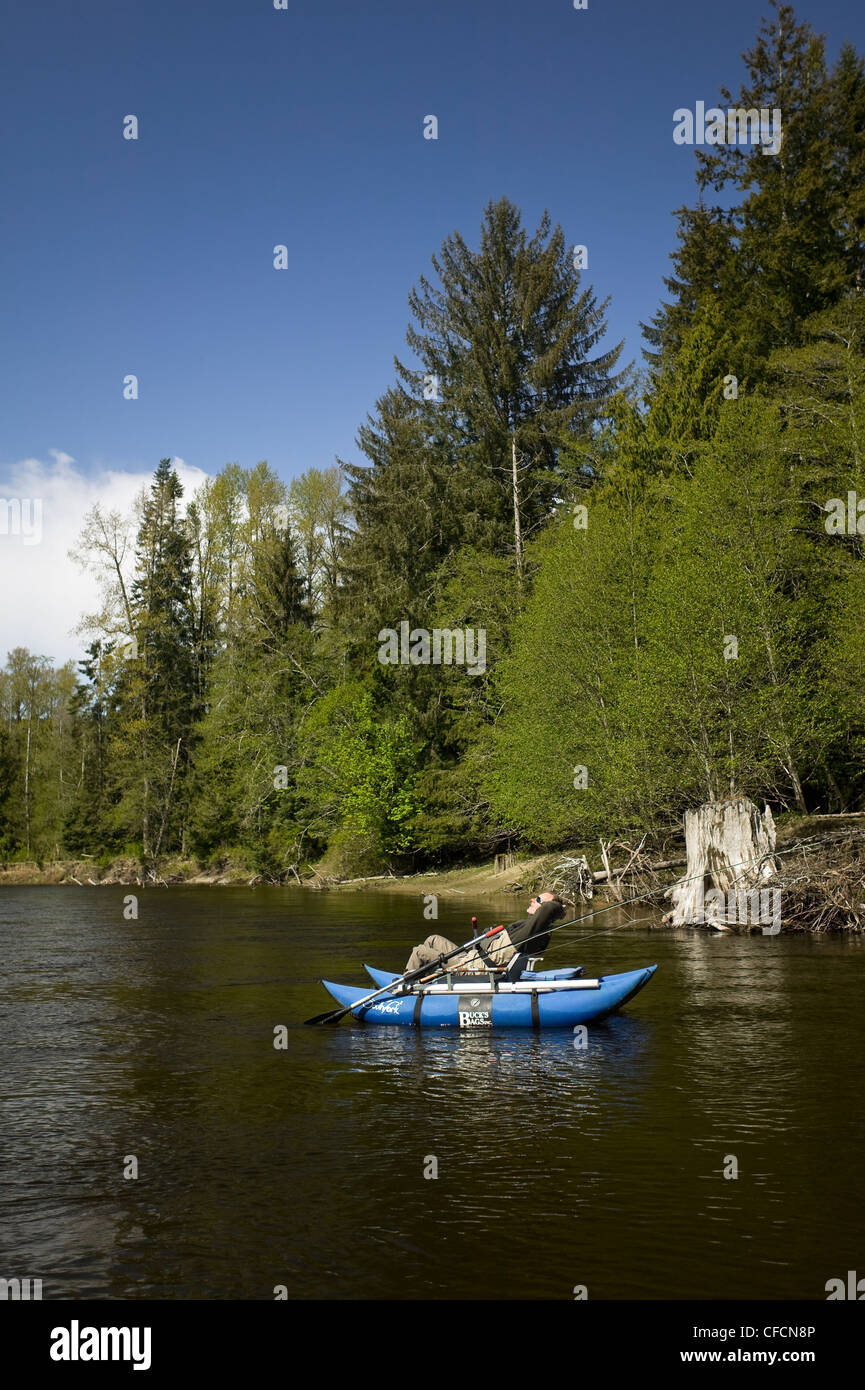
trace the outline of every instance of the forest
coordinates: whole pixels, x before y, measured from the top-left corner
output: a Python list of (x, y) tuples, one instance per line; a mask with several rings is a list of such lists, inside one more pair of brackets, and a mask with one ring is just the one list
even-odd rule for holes
[[(357, 458), (283, 482), (268, 465), (226, 464), (190, 497), (165, 457), (130, 518), (93, 507), (71, 560), (99, 577), (100, 610), (82, 617), (82, 658), (77, 668), (16, 648), (0, 673), (0, 860), (132, 856), (146, 865), (174, 855), (205, 866), (233, 862), (276, 880), (323, 865), (336, 876), (412, 871), (475, 860), (494, 851), (584, 846), (602, 834), (662, 836), (693, 804), (734, 794), (798, 813), (865, 808), (865, 463), (865, 64), (848, 44), (830, 64), (821, 37), (780, 4), (745, 55), (743, 87), (723, 103), (783, 113), (778, 152), (735, 143), (697, 148), (694, 199), (679, 210), (665, 298), (644, 330), (644, 364), (622, 369), (620, 348), (603, 346), (607, 308), (550, 214), (532, 231), (507, 196), (480, 207), (480, 231), (448, 236), (411, 292), (403, 359), (359, 430)], [(459, 641), (483, 633), (485, 662), (459, 662)], [(409, 633), (409, 651), (382, 659), (389, 634)]]

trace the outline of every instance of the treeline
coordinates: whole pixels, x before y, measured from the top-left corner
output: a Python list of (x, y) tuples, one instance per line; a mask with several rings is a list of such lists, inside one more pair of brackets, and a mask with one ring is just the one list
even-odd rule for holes
[[(185, 854), (207, 862), (235, 854), (263, 873), (285, 874), (324, 857), (333, 873), (419, 867), (518, 844), (548, 848), (632, 829), (661, 831), (696, 801), (735, 792), (796, 809), (854, 810), (865, 804), (865, 475), (865, 67), (849, 45), (830, 67), (820, 38), (782, 4), (745, 57), (747, 80), (733, 105), (781, 110), (784, 135), (777, 153), (732, 144), (698, 148), (695, 205), (681, 209), (667, 298), (648, 327), (645, 371), (617, 373), (619, 349), (602, 350), (606, 306), (585, 283), (562, 231), (545, 216), (532, 236), (507, 198), (486, 207), (476, 250), (454, 232), (410, 296), (409, 365), (396, 361), (396, 378), (358, 433), (364, 461), (308, 473), (287, 487), (267, 468), (226, 467), (187, 503), (169, 460), (163, 460), (131, 523), (95, 507), (83, 531), (77, 559), (99, 570), (105, 603), (87, 620), (92, 640), (78, 673), (17, 650), (0, 677), (0, 855)], [(460, 664), (457, 635), (484, 633), (485, 662)], [(438, 630), (457, 660), (434, 662), (429, 637)], [(384, 661), (388, 634), (400, 634), (402, 660)]]

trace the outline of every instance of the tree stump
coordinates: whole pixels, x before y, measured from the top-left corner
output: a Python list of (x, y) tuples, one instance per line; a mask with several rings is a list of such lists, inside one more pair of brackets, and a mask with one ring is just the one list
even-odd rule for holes
[(685, 814), (687, 866), (684, 878), (670, 888), (665, 896), (672, 900), (673, 909), (663, 920), (674, 926), (702, 924), (724, 929), (752, 924), (762, 919), (760, 910), (754, 910), (760, 887), (775, 874), (777, 866), (773, 854), (776, 843), (776, 827), (768, 804), (762, 814), (750, 800), (744, 798), (705, 804)]

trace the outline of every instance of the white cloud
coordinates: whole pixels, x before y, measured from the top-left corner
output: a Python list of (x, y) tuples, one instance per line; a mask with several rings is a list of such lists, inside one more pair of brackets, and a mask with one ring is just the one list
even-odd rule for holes
[[(86, 512), (98, 501), (105, 509), (129, 514), (136, 495), (152, 481), (152, 471), (136, 473), (110, 470), (87, 476), (76, 467), (74, 458), (61, 450), (51, 449), (51, 463), (30, 457), (0, 471), (0, 666), (5, 662), (7, 650), (21, 645), (60, 664), (69, 659), (79, 660), (88, 639), (73, 632), (82, 615), (98, 609), (98, 589), (95, 577), (80, 570), (67, 554), (75, 546)], [(184, 501), (188, 501), (208, 475), (178, 459), (173, 460), (184, 489)], [(14, 525), (15, 514), (3, 506), (3, 499), (21, 502), (21, 527)], [(41, 509), (41, 525), (35, 525)]]

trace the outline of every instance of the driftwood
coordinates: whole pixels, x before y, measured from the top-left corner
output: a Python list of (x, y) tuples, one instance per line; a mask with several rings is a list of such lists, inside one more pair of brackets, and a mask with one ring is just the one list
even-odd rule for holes
[[(758, 893), (778, 869), (774, 854), (776, 844), (775, 823), (768, 805), (762, 814), (750, 800), (744, 798), (705, 804), (685, 814), (687, 861), (685, 876), (664, 894), (673, 901), (673, 909), (663, 920), (673, 926), (702, 924), (722, 929), (753, 924), (763, 919), (766, 903)], [(766, 922), (772, 922), (771, 909)]]
[(410, 877), (410, 875), (396, 875), (390, 873), (359, 877), (346, 880), (334, 875), (325, 875), (318, 872), (309, 879), (302, 882), (302, 886), (316, 891), (320, 891), (332, 888), (338, 888), (372, 882), (389, 880), (394, 881), (401, 878)]
[(608, 855), (611, 845), (605, 844), (602, 838), (599, 840), (601, 853), (608, 884), (611, 893), (613, 897), (620, 901), (623, 897), (619, 880), (612, 872)]
[[(659, 876), (664, 870), (681, 867), (687, 860), (682, 856), (651, 862), (643, 854), (645, 835), (636, 847), (623, 842), (600, 841), (602, 857), (606, 867), (600, 870), (592, 871), (584, 855), (564, 859), (554, 866), (550, 883), (551, 888), (565, 890), (572, 899), (592, 900), (595, 885), (609, 884), (613, 898), (622, 901), (622, 881), (628, 880), (631, 891), (635, 889), (646, 894), (654, 891), (663, 892), (664, 885)], [(613, 849), (622, 850), (628, 857), (625, 864), (617, 869), (610, 864), (610, 854)]]
[(782, 871), (776, 881), (783, 900), (783, 922), (785, 931), (802, 932), (865, 931), (865, 839), (861, 830), (853, 833), (834, 837), (818, 837), (798, 844), (794, 855), (785, 859)]
[(591, 900), (594, 889), (593, 885), (594, 877), (585, 856), (565, 858), (553, 867), (548, 886), (561, 895), (565, 895), (573, 901), (580, 899), (587, 901)]
[[(621, 870), (612, 870), (616, 878), (629, 877), (634, 877), (642, 873), (657, 873), (668, 869), (682, 867), (687, 863), (685, 856), (677, 857), (648, 864), (642, 864), (637, 867), (627, 867)], [(609, 876), (607, 870), (594, 871), (592, 877), (595, 882), (606, 882)]]

